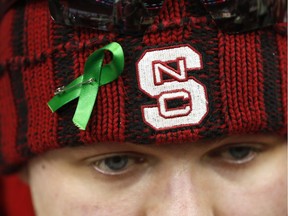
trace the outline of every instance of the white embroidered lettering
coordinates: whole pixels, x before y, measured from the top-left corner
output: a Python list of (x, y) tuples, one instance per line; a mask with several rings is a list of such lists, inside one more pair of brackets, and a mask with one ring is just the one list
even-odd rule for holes
[[(183, 45), (181, 46), (170, 47), (163, 49), (159, 49), (146, 51), (137, 64), (137, 70), (140, 89), (146, 94), (151, 97), (157, 99), (158, 103), (154, 105), (147, 105), (142, 107), (143, 118), (146, 123), (157, 130), (162, 130), (191, 125), (200, 124), (208, 111), (208, 104), (205, 86), (193, 77), (188, 77), (187, 71), (202, 69), (202, 60), (200, 54), (188, 45)], [(171, 107), (168, 106), (169, 102), (173, 104), (175, 100), (184, 102), (179, 104), (175, 104)], [(176, 63), (178, 69), (175, 69), (168, 64)], [(163, 73), (174, 79), (164, 79), (163, 75)]]

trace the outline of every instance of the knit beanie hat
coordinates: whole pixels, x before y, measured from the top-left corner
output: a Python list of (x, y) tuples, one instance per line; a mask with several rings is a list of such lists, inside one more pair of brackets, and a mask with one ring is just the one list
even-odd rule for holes
[[(15, 172), (33, 156), (55, 149), (71, 146), (96, 144), (100, 142), (129, 142), (137, 144), (168, 144), (192, 143), (201, 140), (237, 134), (276, 134), (285, 137), (287, 124), (287, 43), (286, 24), (278, 25), (240, 34), (227, 34), (218, 29), (214, 22), (198, 0), (166, 0), (157, 18), (144, 35), (138, 36), (125, 35), (86, 28), (79, 28), (57, 24), (51, 19), (47, 0), (22, 0), (15, 4), (3, 17), (0, 28), (0, 156), (0, 172), (5, 173)], [(52, 98), (58, 97), (54, 93), (58, 87), (67, 86), (81, 90), (85, 86), (95, 86), (82, 79), (78, 84), (71, 83), (85, 73), (87, 60), (91, 54), (96, 52), (115, 41), (123, 51), (124, 61), (123, 69), (112, 82), (99, 84), (97, 97), (85, 130), (79, 128), (73, 121), (82, 92), (53, 112), (47, 104)], [(114, 53), (104, 51), (104, 64), (100, 64), (100, 69), (115, 59)]]

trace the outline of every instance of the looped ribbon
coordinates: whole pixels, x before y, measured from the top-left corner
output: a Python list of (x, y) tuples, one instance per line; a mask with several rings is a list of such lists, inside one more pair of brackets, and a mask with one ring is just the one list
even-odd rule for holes
[[(49, 108), (54, 112), (66, 104), (75, 99), (79, 97), (77, 106), (73, 118), (73, 123), (82, 130), (85, 130), (91, 115), (97, 96), (99, 87), (104, 85), (110, 83), (118, 78), (122, 72), (124, 68), (124, 53), (121, 45), (115, 42), (112, 42), (104, 47), (99, 49), (90, 55), (87, 60), (84, 67), (84, 73), (79, 77), (73, 81), (69, 85), (57, 89), (54, 96), (48, 103)], [(113, 55), (113, 59), (107, 64), (103, 65), (105, 55), (104, 51), (110, 51)]]

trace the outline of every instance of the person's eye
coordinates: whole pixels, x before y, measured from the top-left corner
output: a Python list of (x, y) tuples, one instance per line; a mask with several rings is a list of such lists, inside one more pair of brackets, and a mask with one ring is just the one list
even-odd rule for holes
[(107, 155), (92, 162), (91, 164), (95, 170), (103, 174), (108, 175), (120, 175), (130, 171), (145, 163), (146, 161), (144, 157), (139, 155), (127, 154), (116, 154), (112, 155)]
[(262, 150), (260, 146), (256, 145), (238, 144), (234, 144), (232, 145), (224, 146), (209, 153), (209, 157), (215, 159), (216, 159), (222, 162), (232, 164), (244, 164), (249, 162), (253, 160), (257, 157), (258, 153)]

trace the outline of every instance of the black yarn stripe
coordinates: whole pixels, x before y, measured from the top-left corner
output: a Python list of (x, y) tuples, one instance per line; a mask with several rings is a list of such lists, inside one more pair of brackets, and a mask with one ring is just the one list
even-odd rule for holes
[[(145, 144), (154, 143), (153, 139), (151, 138), (154, 133), (153, 129), (143, 122), (141, 106), (153, 102), (149, 97), (139, 90), (135, 63), (143, 52), (142, 48), (137, 51), (136, 52), (135, 48), (141, 46), (142, 38), (132, 39), (127, 39), (121, 43), (124, 51), (125, 61), (125, 67), (124, 71), (122, 75), (124, 82), (125, 92), (129, 97), (125, 98), (125, 115), (126, 119), (125, 128), (125, 133), (126, 141), (137, 143)], [(154, 104), (158, 102), (154, 101)]]
[(0, 65), (0, 78), (4, 73), (4, 66), (2, 65)]
[[(203, 68), (202, 70), (198, 70), (193, 71), (189, 74), (205, 85), (206, 89), (208, 104), (208, 113), (201, 123), (191, 128), (191, 129), (196, 128), (200, 130), (199, 137), (211, 138), (218, 137), (226, 134), (228, 129), (224, 127), (225, 123), (224, 115), (222, 109), (223, 104), (221, 94), (220, 82), (219, 65), (219, 61), (216, 60), (219, 59), (219, 49), (218, 32), (212, 22), (209, 22), (201, 24), (200, 28), (192, 28), (191, 36), (192, 46), (196, 49), (202, 54)], [(211, 28), (206, 28), (209, 26)]]
[[(28, 157), (33, 155), (33, 153), (27, 142), (28, 122), (28, 109), (25, 92), (22, 74), (24, 69), (16, 67), (11, 69), (10, 73), (10, 78), (12, 81), (12, 85), (16, 107), (16, 109), (18, 120), (17, 136), (16, 140), (17, 150), (19, 154), (23, 157)], [(19, 1), (15, 7), (16, 11), (14, 19), (12, 34), (13, 34), (13, 56), (25, 56), (24, 49), (25, 43), (24, 39), (25, 29), (25, 9), (26, 1)]]
[[(208, 22), (204, 23), (198, 24), (197, 23), (198, 27), (192, 25), (192, 31), (191, 29), (190, 39), (192, 43), (192, 46), (200, 52), (202, 56), (203, 69), (193, 71), (189, 74), (205, 85), (208, 99), (208, 113), (199, 125), (191, 126), (191, 132), (195, 129), (199, 129), (199, 137), (212, 138), (222, 136), (228, 133), (228, 127), (225, 121), (225, 115), (223, 112), (223, 104), (222, 100), (220, 83), (219, 58), (219, 47), (218, 32), (214, 22), (211, 22), (210, 17), (200, 0), (189, 0), (190, 3), (187, 8), (187, 13), (191, 13), (191, 16), (206, 16)], [(198, 8), (199, 8), (199, 12), (197, 13)], [(191, 6), (189, 9), (189, 5)]]
[[(2, 150), (0, 149), (0, 164), (4, 164), (5, 163), (4, 160), (2, 152)], [(0, 79), (2, 75), (3, 73), (4, 75), (4, 67), (0, 66)], [(2, 134), (2, 130), (0, 130), (0, 139), (1, 141)], [(3, 121), (1, 118), (1, 114), (0, 116), (0, 122), (4, 122)], [(1, 146), (0, 144), (0, 148), (1, 148)]]
[[(67, 104), (56, 112), (55, 115), (58, 115), (57, 141), (61, 146), (65, 145), (69, 145), (71, 146), (80, 144), (79, 129), (73, 124), (72, 119), (76, 108), (77, 102), (76, 100)], [(59, 86), (67, 86), (70, 82), (74, 80), (74, 72), (73, 63), (74, 61), (73, 57), (72, 52), (68, 51), (61, 51), (52, 55), (52, 59), (53, 63), (54, 79), (58, 81)], [(53, 45), (56, 46), (66, 43), (73, 40), (73, 29), (65, 26), (60, 25), (56, 25), (54, 30), (53, 41)]]
[[(1, 165), (5, 164), (4, 157), (3, 158), (3, 153), (2, 149), (0, 149), (0, 165)], [(0, 139), (2, 136), (2, 130), (0, 130)], [(4, 122), (3, 121), (1, 118), (1, 114), (0, 116), (0, 122)], [(0, 170), (0, 174), (1, 172), (3, 170)], [(0, 148), (2, 147), (0, 144)]]
[[(4, 195), (0, 196), (0, 203), (1, 201), (0, 210), (0, 215), (4, 215), (2, 216), (8, 215), (7, 210), (5, 207), (4, 202), (5, 204), (4, 196), (2, 196)], [(0, 191), (1, 191), (3, 192), (5, 188), (4, 187), (4, 183), (3, 185), (2, 180), (0, 180)]]
[(278, 67), (279, 65), (278, 53), (275, 34), (267, 31), (267, 33), (260, 35), (261, 46), (261, 50), (263, 62), (264, 91), (264, 96), (265, 110), (267, 117), (267, 131), (276, 131), (281, 128), (284, 116), (283, 115), (282, 105), (281, 84), (280, 86), (281, 80), (281, 75)]

